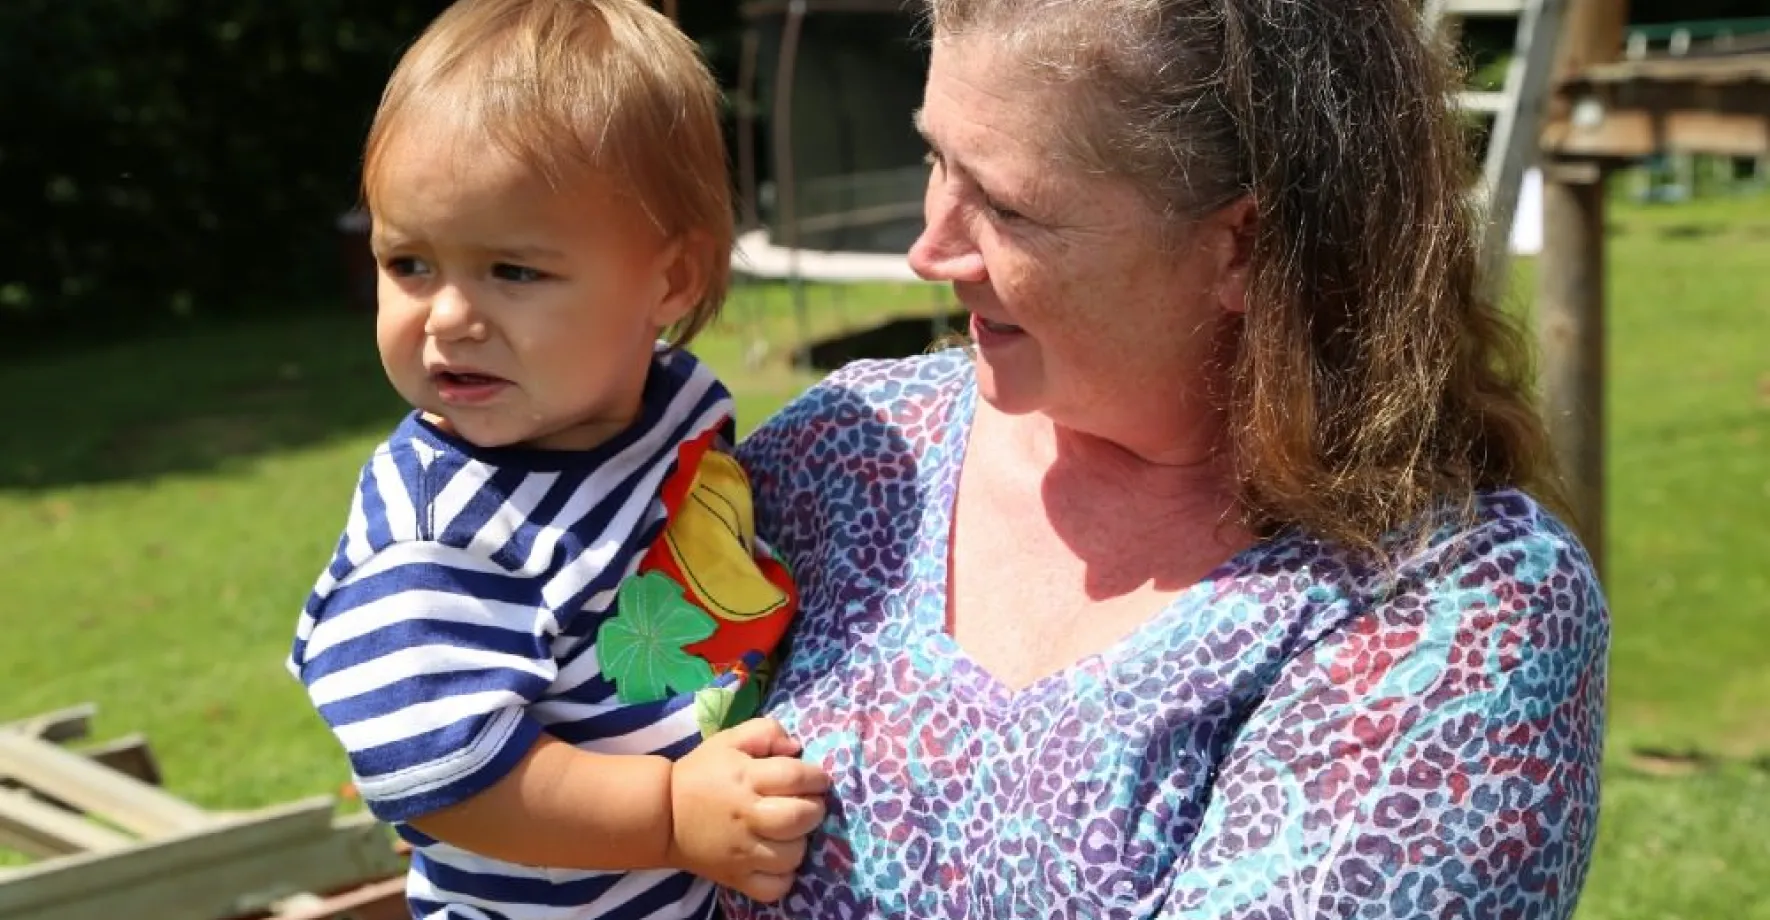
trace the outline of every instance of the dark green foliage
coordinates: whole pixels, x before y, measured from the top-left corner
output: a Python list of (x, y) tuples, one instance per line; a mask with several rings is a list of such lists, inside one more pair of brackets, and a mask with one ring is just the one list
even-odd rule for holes
[[(382, 85), (398, 56), (448, 0), (263, 0), (246, 4), (209, 0), (6, 0), (0, 3), (0, 350), (55, 334), (110, 337), (180, 321), (287, 309), (290, 303), (343, 302), (342, 258), (335, 220), (356, 201), (360, 145)], [(709, 37), (708, 51), (724, 69), (736, 66), (736, 5), (692, 0), (683, 4), (689, 30)]]
[(399, 50), (443, 4), (437, 0), (289, 0), (248, 4), (169, 0), (7, 0), (0, 8), (0, 323), (80, 328), (86, 334), (153, 324), (156, 318), (246, 312), (334, 285), (337, 255), (334, 219), (354, 201), (358, 148), (378, 91)]

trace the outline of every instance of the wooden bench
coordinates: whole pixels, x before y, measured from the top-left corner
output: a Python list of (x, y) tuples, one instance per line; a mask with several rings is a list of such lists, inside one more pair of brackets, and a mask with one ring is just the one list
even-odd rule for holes
[[(0, 868), (0, 920), (219, 920), (250, 916), (320, 920), (374, 920), (387, 915), (368, 912), (404, 873), (405, 861), (395, 850), (385, 826), (366, 814), (335, 817), (335, 801), (327, 795), (247, 812), (210, 812), (161, 789), (159, 769), (145, 738), (131, 736), (79, 752), (64, 745), (87, 737), (95, 707), (88, 704), (0, 725), (0, 843), (37, 860), (20, 868)], [(344, 912), (312, 913), (331, 900)], [(329, 900), (308, 892), (345, 892)]]

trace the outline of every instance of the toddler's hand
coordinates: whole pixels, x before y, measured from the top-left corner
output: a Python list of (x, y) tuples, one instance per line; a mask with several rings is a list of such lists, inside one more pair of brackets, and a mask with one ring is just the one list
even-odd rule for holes
[(754, 719), (712, 736), (674, 765), (671, 786), (673, 825), (670, 863), (764, 903), (778, 900), (786, 893), (805, 854), (807, 835), (820, 824), (826, 811), (822, 798), (830, 783), (820, 768), (796, 759), (800, 747), (774, 720)]

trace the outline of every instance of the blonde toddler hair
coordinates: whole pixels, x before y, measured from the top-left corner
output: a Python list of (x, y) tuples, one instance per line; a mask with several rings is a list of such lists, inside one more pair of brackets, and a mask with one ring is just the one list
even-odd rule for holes
[(701, 233), (706, 243), (691, 250), (708, 263), (701, 266), (706, 288), (692, 310), (670, 333), (670, 343), (683, 346), (715, 318), (728, 290), (734, 229), (725, 148), (719, 117), (719, 90), (696, 46), (665, 17), (639, 0), (460, 0), (438, 17), (403, 56), (384, 91), (366, 143), (363, 191), (371, 212), (391, 141), (414, 119), (446, 112), (453, 122), (562, 189), (591, 174), (616, 177), (667, 239)]

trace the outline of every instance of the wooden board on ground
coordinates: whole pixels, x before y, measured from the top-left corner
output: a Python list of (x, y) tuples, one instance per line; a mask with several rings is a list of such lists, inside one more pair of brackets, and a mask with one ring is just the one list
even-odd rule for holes
[(273, 913), (261, 913), (229, 920), (408, 920), (410, 914), (405, 895), (406, 879), (401, 875), (326, 896), (310, 896), (291, 900), (283, 904)]
[(67, 810), (43, 801), (30, 793), (20, 790), (0, 789), (0, 844), (34, 857), (43, 858), (83, 852), (107, 852), (125, 848), (135, 843), (131, 838)]
[(331, 798), (321, 797), (226, 821), (202, 829), (120, 851), (65, 857), (24, 868), (0, 882), (0, 920), (184, 920), (233, 916), (265, 908), (302, 891), (332, 889), (340, 885), (382, 879), (402, 869), (389, 844), (384, 827), (367, 815), (333, 822)]
[(86, 757), (37, 738), (18, 733), (0, 732), (0, 774), (48, 797), (90, 814), (101, 815), (124, 829), (145, 837), (183, 833), (202, 829), (212, 823), (212, 817), (204, 811), (152, 785), (110, 769)]
[(87, 737), (90, 731), (90, 720), (96, 712), (96, 704), (85, 703), (9, 723), (0, 723), (0, 732), (12, 732), (38, 738), (54, 743), (62, 743)]
[[(338, 819), (331, 796), (321, 796), (254, 812), (232, 813), (205, 810), (161, 789), (159, 767), (145, 738), (135, 734), (77, 752), (59, 744), (87, 737), (95, 707), (85, 704), (0, 725), (0, 844), (40, 859), (23, 867), (0, 869), (0, 920), (216, 920), (229, 917), (301, 916), (298, 912), (337, 907), (324, 920), (377, 920), (404, 915), (403, 899), (389, 895), (407, 867), (385, 826), (365, 814)], [(305, 892), (345, 892), (321, 899)]]

